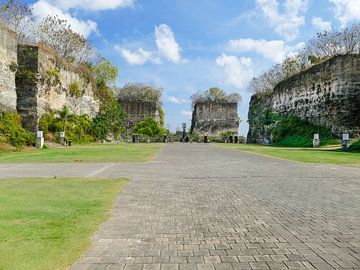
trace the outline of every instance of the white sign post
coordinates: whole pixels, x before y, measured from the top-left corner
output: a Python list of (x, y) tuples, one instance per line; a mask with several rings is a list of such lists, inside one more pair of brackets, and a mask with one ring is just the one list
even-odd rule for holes
[(63, 145), (67, 144), (66, 143), (65, 138), (65, 132), (60, 132), (59, 135), (60, 139), (60, 143)]
[(36, 143), (36, 147), (39, 149), (42, 149), (44, 145), (43, 131), (37, 131)]
[(314, 134), (313, 145), (314, 148), (316, 148), (320, 146), (320, 138), (319, 134)]
[(349, 134), (343, 134), (342, 143), (342, 150), (344, 151), (348, 151), (350, 147), (350, 138)]

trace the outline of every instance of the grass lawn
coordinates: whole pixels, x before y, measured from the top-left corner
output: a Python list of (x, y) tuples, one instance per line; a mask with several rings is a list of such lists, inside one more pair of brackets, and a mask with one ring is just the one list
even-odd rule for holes
[(0, 269), (15, 270), (31, 270), (66, 269), (82, 256), (91, 243), (90, 238), (97, 230), (99, 225), (109, 217), (115, 196), (126, 183), (126, 179), (97, 179), (8, 179), (0, 180)]
[(0, 163), (39, 163), (46, 162), (44, 163), (59, 162), (108, 162), (112, 163), (123, 162), (143, 162), (148, 161), (154, 157), (158, 153), (161, 148), (161, 144), (115, 144), (103, 145), (96, 144), (92, 145), (85, 145), (62, 148), (44, 149), (40, 150), (34, 149), (26, 149), (20, 152), (12, 151), (0, 151)]
[(344, 152), (337, 150), (329, 150), (324, 148), (314, 149), (308, 148), (310, 149), (288, 148), (276, 147), (256, 145), (241, 145), (221, 144), (217, 144), (224, 147), (245, 152), (253, 153), (262, 155), (272, 157), (300, 162), (311, 163), (319, 163), (342, 164), (350, 164), (348, 165), (356, 164), (360, 165), (360, 152)]

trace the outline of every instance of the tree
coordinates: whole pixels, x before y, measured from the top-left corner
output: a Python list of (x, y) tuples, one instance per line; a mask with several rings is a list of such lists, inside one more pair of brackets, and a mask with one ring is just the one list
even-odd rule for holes
[(118, 74), (118, 67), (114, 66), (112, 66), (111, 62), (103, 57), (99, 56), (97, 62), (90, 64), (90, 67), (96, 80), (97, 86), (98, 88), (103, 89), (107, 87), (112, 88), (115, 86), (116, 81)]
[(109, 133), (113, 135), (115, 139), (118, 139), (120, 136), (124, 131), (124, 126), (125, 114), (121, 109), (119, 104), (115, 98), (112, 98), (102, 105), (100, 112), (101, 116), (105, 117), (107, 124)]
[(40, 24), (38, 28), (37, 35), (37, 39), (40, 43), (44, 43), (49, 46), (63, 58), (66, 58), (71, 60), (75, 59), (79, 62), (83, 62), (90, 58), (92, 52), (92, 48), (86, 39), (86, 38), (72, 30), (70, 25), (65, 19), (61, 19), (57, 16), (47, 16)]
[(32, 8), (28, 5), (18, 0), (0, 0), (0, 22), (16, 33), (19, 42), (29, 41), (32, 37), (31, 33), (35, 26), (35, 19), (32, 12)]
[(58, 111), (58, 116), (60, 120), (63, 124), (63, 131), (65, 134), (66, 130), (66, 126), (67, 122), (71, 115), (68, 107), (66, 106), (64, 106), (62, 110)]
[(238, 93), (234, 93), (227, 95), (223, 89), (217, 87), (213, 87), (204, 92), (200, 92), (196, 93), (190, 97), (192, 101), (192, 104), (194, 107), (197, 102), (232, 102), (237, 103), (241, 101), (242, 99), (240, 94)]
[(129, 83), (131, 84), (127, 84), (122, 88), (121, 88), (118, 94), (118, 98), (122, 100), (131, 101), (145, 101), (154, 102), (160, 105), (161, 103), (160, 99), (163, 91), (163, 89), (152, 86), (151, 85), (139, 84)]
[(162, 136), (162, 135), (166, 133), (166, 129), (160, 127), (159, 123), (151, 117), (147, 117), (145, 120), (137, 123), (134, 129), (134, 133), (135, 133), (142, 136), (150, 138), (158, 138)]

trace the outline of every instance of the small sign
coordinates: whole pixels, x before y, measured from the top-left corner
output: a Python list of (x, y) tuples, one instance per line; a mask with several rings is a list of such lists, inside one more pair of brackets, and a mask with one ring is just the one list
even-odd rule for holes
[(349, 141), (349, 134), (343, 134), (343, 141)]
[(314, 140), (319, 140), (320, 138), (319, 139), (319, 134), (314, 134)]
[(43, 131), (37, 131), (37, 138), (43, 138)]
[(65, 132), (60, 132), (59, 134), (60, 138), (65, 138)]

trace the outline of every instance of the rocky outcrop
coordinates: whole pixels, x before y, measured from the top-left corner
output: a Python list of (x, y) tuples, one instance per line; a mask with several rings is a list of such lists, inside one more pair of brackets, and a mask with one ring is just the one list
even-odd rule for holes
[(160, 117), (161, 105), (156, 102), (141, 100), (127, 100), (119, 98), (119, 103), (122, 110), (126, 113), (127, 117), (125, 125), (126, 129), (132, 130), (138, 122), (143, 121), (147, 117), (153, 117), (159, 124), (161, 120)]
[(193, 134), (197, 134), (202, 135), (206, 134), (209, 136), (216, 136), (220, 133), (224, 131), (230, 131), (234, 133), (234, 135), (237, 134), (239, 126), (238, 107), (238, 102), (219, 102), (207, 101), (205, 102), (199, 102), (195, 103), (193, 112), (191, 130), (190, 132)]
[(0, 25), (0, 112), (7, 111), (16, 111), (16, 101), (15, 78), (15, 74), (17, 67), (17, 43), (16, 34), (13, 32)]
[(340, 137), (342, 133), (349, 133), (352, 137), (356, 137), (360, 136), (360, 55), (338, 55), (318, 65), (312, 67), (278, 84), (272, 93), (268, 94), (255, 95), (251, 98), (248, 118), (249, 124), (248, 143), (271, 143), (271, 132), (274, 127), (273, 125), (265, 125), (266, 120), (266, 116), (270, 111), (282, 115), (288, 115), (293, 114), (315, 125), (326, 127), (331, 129), (334, 134)]
[(18, 70), (16, 76), (17, 110), (20, 114), (22, 118), (22, 124), (27, 130), (36, 131), (38, 128), (38, 123), (40, 118), (44, 113), (48, 112), (61, 110), (66, 105), (71, 112), (78, 115), (85, 114), (93, 118), (99, 111), (99, 102), (95, 97), (95, 93), (96, 87), (89, 71), (82, 66), (68, 62), (60, 58), (49, 48), (30, 45), (18, 45)]

